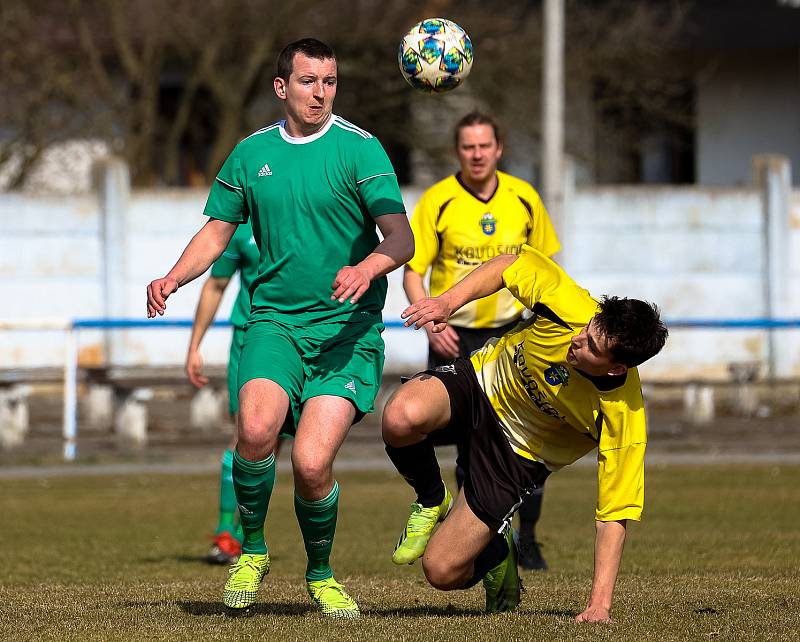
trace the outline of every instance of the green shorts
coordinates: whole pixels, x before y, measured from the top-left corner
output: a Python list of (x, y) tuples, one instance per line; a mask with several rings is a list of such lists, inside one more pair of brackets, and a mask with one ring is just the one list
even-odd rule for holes
[(283, 430), (291, 435), (295, 432), (303, 405), (309, 399), (323, 394), (349, 399), (356, 408), (356, 422), (374, 410), (374, 401), (380, 388), (384, 358), (384, 343), (381, 336), (384, 326), (381, 320), (372, 319), (367, 321), (358, 321), (323, 323), (307, 327), (290, 326), (274, 321), (259, 321), (246, 326), (243, 348), (238, 371), (238, 389), (252, 379), (261, 378), (272, 380), (283, 388), (289, 397), (291, 410)]
[(234, 325), (229, 353), (229, 359), (227, 369), (227, 382), (229, 398), (229, 411), (231, 415), (237, 414), (239, 409), (238, 398), (238, 376), (239, 366), (244, 340), (244, 330)]

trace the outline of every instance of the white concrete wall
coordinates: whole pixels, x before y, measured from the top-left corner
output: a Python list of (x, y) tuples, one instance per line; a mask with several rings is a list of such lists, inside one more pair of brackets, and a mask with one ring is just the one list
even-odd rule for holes
[[(101, 315), (102, 303), (99, 277), (101, 262), (98, 201), (95, 195), (39, 197), (8, 193), (0, 195), (0, 319), (61, 319), (75, 316), (90, 317)], [(23, 366), (59, 366), (63, 357), (63, 333), (56, 331), (0, 331), (0, 368)], [(86, 339), (96, 343), (100, 340), (98, 333), (87, 333)]]
[[(594, 295), (609, 294), (639, 298), (658, 303), (666, 319), (745, 319), (765, 316), (767, 308), (764, 274), (766, 258), (762, 193), (755, 188), (603, 187), (576, 190), (566, 206), (568, 237), (563, 240), (568, 249), (561, 260), (571, 275)], [(727, 378), (729, 363), (741, 362), (768, 362), (768, 332), (761, 330), (674, 329), (664, 353), (642, 367), (643, 375), (660, 379)], [(800, 192), (795, 192), (791, 223), (785, 231), (793, 248), (791, 259), (783, 272), (788, 292), (800, 293)], [(776, 331), (776, 349), (789, 356), (788, 364), (778, 376), (800, 375), (800, 329)], [(800, 318), (800, 296), (793, 296), (781, 307), (778, 317)]]
[[(753, 51), (744, 52), (728, 51), (696, 80), (697, 94), (696, 160), (697, 183), (701, 185), (722, 186), (745, 185), (751, 182), (750, 158), (757, 154), (782, 154), (789, 158), (794, 169), (800, 167), (800, 57), (783, 52)], [(794, 184), (800, 185), (800, 172), (795, 171)]]
[[(563, 263), (575, 278), (595, 295), (606, 293), (637, 297), (658, 302), (666, 318), (747, 318), (761, 316), (765, 312), (763, 216), (762, 194), (756, 189), (716, 189), (658, 187), (602, 187), (567, 192)], [(0, 193), (0, 319), (79, 318), (102, 316), (102, 293), (99, 209), (95, 196), (47, 198)], [(120, 266), (125, 293), (117, 317), (145, 319), (145, 284), (169, 270), (192, 235), (202, 226), (206, 191), (190, 190), (134, 191), (125, 215), (126, 263)], [(728, 362), (765, 360), (767, 347), (765, 331), (674, 330), (665, 353), (643, 368), (645, 378), (727, 377)], [(183, 329), (113, 331), (120, 337), (122, 363), (130, 365), (181, 365), (190, 331)], [(57, 332), (13, 332), (0, 329), (0, 367), (59, 366), (63, 358), (63, 337)], [(400, 328), (386, 331), (387, 365), (393, 369), (413, 370), (423, 364), (427, 345), (423, 334)], [(788, 292), (800, 293), (800, 192), (794, 192), (788, 234), (790, 254), (786, 275)], [(168, 303), (168, 319), (191, 318), (203, 278), (173, 294)], [(99, 331), (81, 331), (80, 361), (88, 365), (104, 361), (102, 335)], [(203, 346), (207, 363), (226, 363), (228, 331), (212, 328)], [(391, 275), (385, 318), (396, 320), (406, 304), (399, 271)], [(780, 330), (781, 348), (788, 354), (792, 374), (800, 376), (800, 330)], [(781, 315), (800, 317), (800, 296), (794, 296)], [(236, 290), (231, 286), (223, 302), (220, 318), (228, 316)], [(406, 190), (404, 196), (410, 212), (419, 197), (420, 190)]]

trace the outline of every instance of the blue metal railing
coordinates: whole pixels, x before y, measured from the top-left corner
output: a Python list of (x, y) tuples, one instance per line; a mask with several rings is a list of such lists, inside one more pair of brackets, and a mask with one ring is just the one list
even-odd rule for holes
[[(56, 323), (50, 322), (38, 327), (65, 331), (66, 339), (64, 373), (64, 424), (63, 428), (64, 442), (64, 458), (68, 461), (74, 460), (76, 455), (77, 417), (77, 360), (78, 350), (77, 331), (85, 329), (124, 329), (191, 328), (193, 319), (169, 319), (123, 318), (117, 319), (95, 318), (84, 318), (63, 321)], [(665, 320), (670, 329), (744, 329), (773, 330), (789, 328), (800, 328), (800, 319), (745, 318), (747, 319), (679, 319)], [(403, 321), (398, 319), (384, 321), (387, 328), (405, 328)], [(214, 327), (230, 327), (230, 320), (217, 320), (212, 323)], [(25, 323), (17, 327), (24, 329)]]
[[(800, 319), (745, 318), (745, 319), (669, 319), (664, 321), (669, 328), (752, 329), (767, 329), (800, 328)], [(89, 329), (163, 328), (178, 327), (192, 327), (193, 319), (118, 319), (86, 318), (73, 320), (71, 326), (76, 329), (82, 328)], [(383, 323), (388, 328), (405, 328), (402, 320), (388, 320)], [(230, 320), (215, 320), (212, 325), (216, 327), (225, 327), (230, 326)]]
[[(114, 319), (94, 318), (74, 319), (71, 325), (75, 329), (117, 329), (140, 328), (160, 328), (183, 327), (192, 327), (193, 323), (193, 319), (165, 319), (161, 318), (151, 319), (136, 319), (128, 318)], [(214, 320), (211, 327), (228, 327), (231, 325), (229, 320)]]
[(702, 328), (725, 329), (767, 329), (796, 328), (800, 327), (800, 319), (783, 319), (754, 318), (750, 319), (687, 319), (665, 320), (666, 325), (670, 328)]

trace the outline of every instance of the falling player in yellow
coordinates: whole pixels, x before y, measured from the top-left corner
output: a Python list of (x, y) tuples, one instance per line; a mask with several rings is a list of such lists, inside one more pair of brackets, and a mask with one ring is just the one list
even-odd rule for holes
[[(410, 303), (415, 303), (427, 296), (437, 296), (465, 277), (479, 265), (501, 254), (518, 254), (524, 243), (552, 257), (561, 247), (548, 214), (536, 190), (527, 182), (497, 170), (503, 151), (503, 140), (495, 118), (474, 110), (460, 118), (454, 129), (454, 146), (461, 171), (433, 185), (422, 195), (411, 217), (411, 226), (415, 239), (415, 255), (404, 268), (403, 286)], [(444, 365), (459, 357), (468, 357), (492, 338), (501, 336), (519, 322), (525, 308), (509, 291), (503, 289), (487, 297), (468, 303), (454, 313), (444, 331), (436, 334), (426, 327), (429, 346), (427, 368)], [(443, 495), (424, 496), (412, 505), (412, 513), (393, 554), (395, 564), (413, 563), (422, 553), (436, 521), (432, 518), (442, 504), (450, 505), (451, 495), (443, 488)], [(535, 532), (541, 511), (544, 487), (540, 487), (525, 498), (519, 509), (519, 535), (520, 565), (527, 570), (547, 570)], [(462, 445), (456, 434), (442, 430), (432, 437), (436, 446), (454, 444), (461, 450)], [(456, 477), (459, 488), (463, 485), (464, 471), (457, 465)], [(431, 273), (428, 292), (424, 281), (427, 272)]]
[(443, 482), (429, 434), (439, 429), (459, 429), (467, 433), (466, 482), (452, 510), (428, 542), (422, 565), (430, 585), (445, 590), (468, 588), (483, 579), (487, 612), (512, 611), (520, 600), (516, 547), (509, 521), (520, 501), (552, 473), (597, 448), (598, 482), (594, 579), (587, 608), (575, 618), (579, 621), (609, 621), (612, 597), (626, 532), (626, 521), (641, 518), (644, 495), (645, 414), (637, 366), (660, 351), (668, 334), (655, 306), (639, 300), (608, 297), (596, 300), (544, 254), (525, 245), (519, 256), (501, 256), (489, 261), (438, 297), (424, 299), (403, 311), (406, 324), (420, 328), (430, 323), (433, 332), (442, 332), (453, 313), (467, 303), (505, 288), (535, 315), (467, 359), (421, 373), (400, 388), (385, 407), (382, 433), (392, 462), (419, 495)]

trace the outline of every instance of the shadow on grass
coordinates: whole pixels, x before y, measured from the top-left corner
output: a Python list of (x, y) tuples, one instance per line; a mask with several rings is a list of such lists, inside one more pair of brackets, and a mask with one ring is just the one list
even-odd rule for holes
[[(208, 562), (205, 556), (177, 555), (165, 555), (161, 556), (152, 556), (140, 558), (136, 561), (142, 564), (161, 564), (165, 562), (173, 562), (195, 564), (211, 567), (227, 567), (227, 564), (213, 564)], [(280, 557), (275, 557), (271, 555), (271, 561), (280, 560)]]
[(211, 565), (207, 563), (204, 556), (176, 555), (165, 555), (161, 556), (153, 556), (143, 557), (136, 560), (138, 563), (145, 564), (162, 564), (165, 562), (174, 562), (196, 564)]
[(285, 616), (301, 616), (313, 610), (309, 604), (302, 604), (267, 602), (258, 602), (252, 606), (238, 611), (227, 608), (220, 602), (186, 601), (177, 601), (176, 605), (189, 615), (198, 616), (217, 616), (222, 615), (230, 617), (250, 617), (260, 615)]
[[(125, 601), (116, 605), (126, 608), (161, 608), (175, 605), (189, 615), (202, 617), (207, 616), (250, 617), (261, 615), (295, 617), (317, 610), (309, 604), (266, 602), (259, 602), (248, 608), (238, 611), (227, 608), (219, 601), (181, 601), (159, 600), (157, 601)], [(488, 615), (481, 609), (463, 609), (450, 604), (445, 607), (435, 606), (416, 606), (361, 610), (365, 617), (385, 618), (407, 617), (411, 618), (426, 617), (484, 617)], [(534, 609), (526, 610), (526, 614), (562, 618), (574, 618), (578, 611), (555, 609)]]
[(572, 618), (578, 615), (577, 611), (571, 609), (567, 610), (559, 609), (534, 609), (525, 611), (526, 614), (551, 617)]
[(433, 616), (440, 617), (481, 617), (486, 615), (484, 611), (475, 609), (465, 609), (456, 607), (451, 604), (445, 607), (429, 606), (415, 606), (381, 609), (374, 609), (362, 610), (362, 613), (367, 616), (378, 617), (429, 617)]
[(129, 600), (115, 604), (119, 607), (138, 609), (165, 608), (176, 606), (186, 613), (193, 616), (227, 616), (233, 618), (261, 615), (284, 616), (299, 616), (315, 610), (310, 604), (279, 603), (275, 602), (269, 603), (259, 602), (248, 608), (240, 610), (229, 609), (220, 601), (174, 601), (170, 600), (140, 601)]

